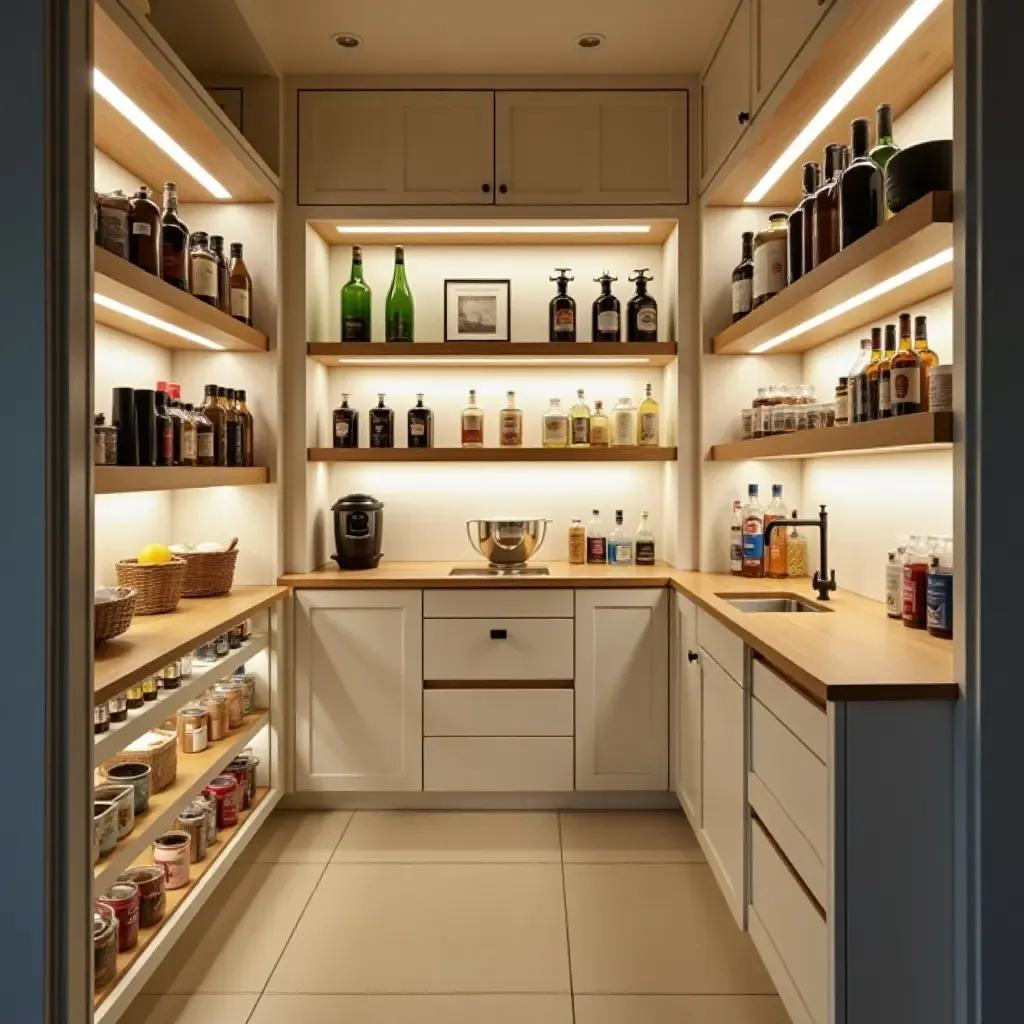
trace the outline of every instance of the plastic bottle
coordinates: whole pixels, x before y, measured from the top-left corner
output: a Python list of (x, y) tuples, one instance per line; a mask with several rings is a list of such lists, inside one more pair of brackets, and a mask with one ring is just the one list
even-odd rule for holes
[(623, 566), (633, 564), (633, 541), (624, 528), (623, 523), (623, 510), (615, 510), (615, 528), (609, 536), (607, 544), (607, 559), (609, 564)]
[(930, 635), (947, 639), (953, 637), (953, 596), (954, 574), (952, 538), (943, 537), (937, 539), (930, 556), (926, 584), (926, 612), (927, 630)]

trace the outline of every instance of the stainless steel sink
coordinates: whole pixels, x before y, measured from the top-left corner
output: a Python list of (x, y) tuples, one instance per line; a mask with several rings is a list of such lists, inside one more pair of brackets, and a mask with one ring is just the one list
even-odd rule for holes
[(824, 612), (829, 610), (795, 597), (784, 596), (776, 597), (735, 597), (723, 594), (718, 596), (734, 607), (741, 611), (753, 613), (763, 613), (767, 612), (786, 613)]

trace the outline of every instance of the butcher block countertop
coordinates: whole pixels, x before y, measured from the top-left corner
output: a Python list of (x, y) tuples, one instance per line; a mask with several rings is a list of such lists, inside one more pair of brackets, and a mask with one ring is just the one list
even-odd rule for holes
[(959, 687), (953, 679), (954, 644), (905, 627), (900, 621), (887, 618), (884, 604), (841, 590), (832, 594), (822, 613), (756, 613), (740, 611), (722, 599), (721, 594), (744, 596), (792, 595), (819, 605), (809, 579), (771, 580), (680, 570), (663, 563), (650, 567), (577, 566), (566, 563), (535, 563), (547, 567), (551, 575), (536, 577), (455, 577), (448, 575), (453, 566), (479, 567), (480, 563), (388, 562), (373, 570), (341, 572), (331, 565), (312, 572), (283, 575), (278, 582), (293, 589), (375, 589), (402, 588), (517, 589), (583, 587), (608, 588), (673, 587), (725, 624), (815, 702), (862, 700), (959, 699)]

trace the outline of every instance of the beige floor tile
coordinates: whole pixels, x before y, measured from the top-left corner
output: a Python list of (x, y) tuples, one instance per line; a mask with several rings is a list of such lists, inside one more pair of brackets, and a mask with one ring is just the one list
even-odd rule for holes
[(370, 862), (403, 863), (441, 862), (537, 862), (558, 863), (560, 859), (558, 817), (556, 812), (457, 812), (361, 811), (356, 813), (334, 855), (333, 863)]
[(239, 859), (250, 862), (327, 864), (330, 859), (352, 817), (352, 811), (275, 811), (261, 828)]
[(265, 994), (248, 1024), (280, 1024), (299, 1020), (305, 1024), (441, 1024), (572, 1024), (572, 1003), (569, 995), (506, 995), (481, 994), (459, 995), (297, 995)]
[(257, 993), (224, 995), (140, 995), (134, 1000), (126, 1014), (121, 1019), (121, 1024), (247, 1024), (258, 997)]
[(561, 814), (561, 835), (563, 856), (566, 863), (643, 863), (700, 862), (705, 860), (702, 850), (682, 810), (661, 812), (566, 812)]
[(262, 990), (318, 882), (324, 868), (319, 865), (278, 864), (237, 864), (222, 883), (214, 897), (203, 909), (144, 989), (149, 993), (258, 993)]
[(438, 864), (422, 865), (343, 864), (330, 865), (268, 985), (268, 993), (569, 993), (569, 981), (561, 874), (559, 865)]
[(590, 994), (771, 994), (774, 989), (749, 937), (737, 929), (707, 864), (566, 865), (564, 871), (574, 993)]
[(584, 995), (575, 997), (575, 1024), (791, 1024), (780, 999), (776, 996), (760, 995), (733, 996), (725, 995), (698, 996), (660, 995)]

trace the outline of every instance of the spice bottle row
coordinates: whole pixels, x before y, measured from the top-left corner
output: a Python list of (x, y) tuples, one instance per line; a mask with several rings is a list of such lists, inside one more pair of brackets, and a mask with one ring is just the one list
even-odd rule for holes
[(813, 385), (803, 384), (776, 384), (758, 388), (750, 408), (741, 409), (741, 427), (743, 440), (835, 425), (837, 409), (835, 403), (821, 402), (816, 398)]
[(764, 544), (765, 525), (775, 520), (799, 517), (796, 508), (790, 512), (783, 499), (783, 485), (772, 484), (772, 499), (766, 509), (760, 504), (758, 484), (749, 484), (747, 503), (735, 499), (732, 506), (729, 545), (730, 573), (747, 577), (796, 578), (809, 576), (807, 540), (796, 525), (788, 529), (776, 529), (772, 531), (768, 548)]
[(888, 552), (886, 568), (886, 605), (889, 618), (900, 619), (908, 628), (925, 629), (932, 635), (943, 638), (953, 638), (953, 588), (954, 572), (952, 539), (945, 536), (929, 536), (911, 535), (901, 539), (895, 548)]

